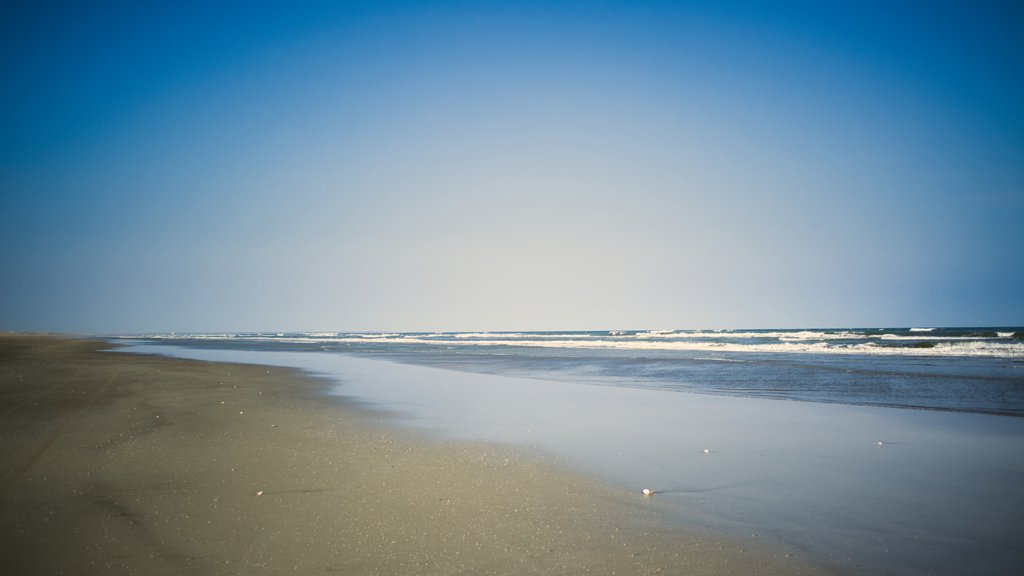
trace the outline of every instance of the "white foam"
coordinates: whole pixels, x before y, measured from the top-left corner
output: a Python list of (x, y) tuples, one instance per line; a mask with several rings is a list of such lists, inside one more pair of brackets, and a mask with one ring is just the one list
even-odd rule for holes
[(706, 339), (710, 338), (779, 339), (816, 340), (856, 339), (866, 338), (864, 334), (845, 331), (830, 332), (820, 331), (801, 331), (797, 332), (781, 331), (745, 331), (715, 330), (713, 331), (662, 331), (637, 333), (635, 338), (697, 338)]
[[(515, 346), (549, 348), (607, 349), (750, 352), (785, 353), (865, 354), (879, 356), (976, 356), (1024, 358), (1024, 343), (971, 342), (954, 342), (938, 343), (932, 348), (893, 347), (883, 346), (871, 342), (856, 344), (831, 344), (827, 342), (787, 342), (752, 344), (741, 344), (730, 342), (702, 342), (680, 341), (638, 340), (578, 340), (574, 339), (526, 340), (479, 339), (468, 341), (451, 340), (445, 343), (460, 346)], [(410, 338), (402, 341), (408, 343), (429, 343), (436, 344), (438, 340)], [(358, 342), (359, 339), (343, 339), (332, 340), (338, 342)]]
[(553, 339), (576, 338), (593, 338), (595, 335), (583, 333), (574, 334), (564, 333), (552, 333), (548, 334), (536, 333), (486, 333), (455, 333), (451, 334), (452, 337), (462, 339), (472, 339), (485, 338), (490, 340), (497, 339), (503, 339), (513, 341), (518, 341), (525, 338), (534, 339)]
[(649, 331), (637, 333), (636, 337), (654, 337), (670, 335), (673, 335), (678, 331), (674, 330), (653, 330)]
[(809, 331), (803, 331), (799, 332), (777, 332), (769, 333), (772, 335), (767, 337), (776, 337), (782, 340), (822, 340), (855, 339), (863, 338), (865, 335), (846, 332), (831, 332)]
[[(292, 336), (223, 334), (171, 335), (141, 336), (146, 338), (170, 340), (237, 340), (261, 342), (320, 344), (353, 344), (391, 341), (404, 344), (445, 344), (451, 346), (493, 346), (580, 349), (738, 352), (812, 354), (865, 354), (875, 356), (919, 356), (923, 357), (962, 356), (1024, 358), (1024, 342), (991, 339), (981, 340), (952, 337), (928, 337), (934, 346), (926, 348), (881, 345), (878, 341), (917, 341), (919, 337), (903, 335), (884, 334), (865, 342), (864, 335), (846, 332), (827, 333), (816, 331), (786, 332), (725, 332), (719, 333), (658, 331), (653, 337), (650, 333), (616, 336), (605, 336), (590, 334), (474, 333), (397, 334), (391, 333), (358, 334), (312, 333)], [(859, 343), (833, 342), (833, 340), (860, 339)], [(767, 341), (748, 343), (753, 338)], [(1004, 339), (1013, 333), (1000, 333)]]

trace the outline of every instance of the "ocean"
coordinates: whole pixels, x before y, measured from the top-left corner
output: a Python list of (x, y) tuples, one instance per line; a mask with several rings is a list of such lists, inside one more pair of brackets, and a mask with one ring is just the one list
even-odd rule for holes
[[(110, 337), (133, 351), (199, 359), (297, 367), (335, 382), (331, 393), (386, 422), (441, 441), (497, 443), (530, 452), (637, 494), (637, 503), (685, 528), (770, 542), (845, 575), (982, 575), (1014, 573), (1024, 562), (1024, 354), (1024, 328), (928, 328), (805, 330), (693, 330), (481, 333), (288, 333), (139, 335)], [(644, 487), (656, 493), (651, 499), (640, 494)]]

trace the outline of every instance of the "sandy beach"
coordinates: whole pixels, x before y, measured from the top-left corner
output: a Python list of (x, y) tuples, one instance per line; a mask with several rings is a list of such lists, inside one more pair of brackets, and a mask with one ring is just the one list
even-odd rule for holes
[(0, 558), (7, 574), (316, 574), (501, 574), (513, 572), (547, 574), (798, 574), (826, 572), (771, 545), (671, 527), (642, 498), (559, 469), (550, 463), (489, 444), (427, 441), (385, 425), (323, 393), (331, 383), (291, 369), (185, 360), (112, 352), (106, 342), (41, 335), (0, 336), (0, 499)]

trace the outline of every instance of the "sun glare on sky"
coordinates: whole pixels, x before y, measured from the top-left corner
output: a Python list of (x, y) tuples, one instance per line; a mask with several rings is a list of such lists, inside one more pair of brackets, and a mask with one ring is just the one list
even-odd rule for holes
[(0, 171), (0, 330), (92, 333), (275, 330), (498, 330), (1024, 324), (1024, 10), (1011, 3), (622, 2), (432, 3), (174, 3), (35, 4), (3, 7)]

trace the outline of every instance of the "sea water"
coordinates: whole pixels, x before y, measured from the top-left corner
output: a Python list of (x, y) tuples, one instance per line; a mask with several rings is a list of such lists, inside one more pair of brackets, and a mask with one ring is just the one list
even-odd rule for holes
[[(551, 455), (563, 463), (638, 493), (638, 505), (650, 507), (684, 525), (785, 542), (794, 552), (854, 574), (996, 574), (1012, 572), (1024, 559), (1024, 421), (1022, 407), (1022, 355), (1020, 329), (905, 330), (702, 331), (475, 334), (277, 334), (156, 336), (136, 351), (219, 360), (295, 366), (336, 379), (338, 393), (391, 416), (391, 421), (447, 438), (501, 442)], [(639, 496), (643, 487), (656, 491), (653, 498)]]

